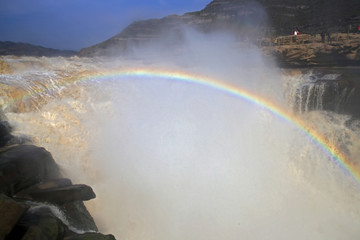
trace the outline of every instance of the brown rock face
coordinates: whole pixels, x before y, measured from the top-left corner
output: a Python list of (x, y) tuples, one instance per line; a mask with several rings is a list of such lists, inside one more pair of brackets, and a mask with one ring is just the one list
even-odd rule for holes
[(313, 36), (307, 34), (305, 42), (300, 39), (305, 35), (280, 37), (276, 39), (275, 38), (276, 44), (270, 47), (263, 47), (264, 51), (268, 54), (275, 56), (281, 66), (286, 67), (318, 66), (356, 66), (360, 65), (360, 34), (350, 33), (351, 34), (343, 33), (334, 33), (328, 35), (326, 40), (323, 42), (320, 34)]

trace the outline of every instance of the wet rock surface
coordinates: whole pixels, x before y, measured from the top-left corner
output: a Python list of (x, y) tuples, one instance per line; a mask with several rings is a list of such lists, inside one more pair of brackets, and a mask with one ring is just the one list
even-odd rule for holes
[(43, 240), (51, 239), (58, 240), (62, 239), (75, 240), (83, 240), (102, 239), (106, 240), (115, 239), (112, 235), (104, 235), (97, 232), (98, 230), (93, 218), (87, 210), (83, 202), (95, 198), (95, 194), (90, 186), (82, 184), (72, 184), (71, 180), (62, 177), (61, 171), (50, 153), (43, 148), (28, 144), (16, 144), (8, 139), (16, 139), (11, 133), (11, 129), (6, 121), (1, 121), (0, 128), (0, 214), (0, 239), (11, 240)]

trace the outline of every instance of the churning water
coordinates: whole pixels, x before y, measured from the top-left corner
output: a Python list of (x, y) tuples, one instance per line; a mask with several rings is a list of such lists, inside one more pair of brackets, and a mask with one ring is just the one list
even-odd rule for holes
[[(20, 68), (20, 59), (8, 59), (14, 63), (15, 72), (0, 75), (3, 92), (0, 96), (3, 108), (9, 121), (15, 128), (15, 133), (30, 136), (37, 145), (43, 146), (50, 151), (63, 170), (64, 174), (77, 182), (87, 183), (94, 188), (98, 197), (87, 204), (101, 231), (115, 234), (118, 239), (140, 240), (145, 239), (169, 240), (188, 239), (360, 239), (360, 187), (351, 174), (340, 167), (329, 153), (325, 151), (299, 127), (268, 110), (238, 96), (193, 82), (178, 81), (171, 77), (119, 75), (103, 78), (97, 77), (83, 78), (107, 71), (108, 64), (98, 59), (42, 59), (27, 59), (40, 64), (38, 67)], [(216, 78), (252, 92), (293, 111), (298, 92), (292, 91), (308, 76), (304, 74), (285, 74), (263, 66), (240, 68), (230, 73), (201, 67), (184, 69), (208, 76), (216, 72)], [(319, 109), (315, 111), (300, 111), (299, 115), (351, 158), (353, 162), (359, 163), (359, 122), (350, 116)], [(133, 66), (133, 62), (120, 61), (117, 69)], [(144, 67), (144, 63), (137, 63), (136, 67)]]

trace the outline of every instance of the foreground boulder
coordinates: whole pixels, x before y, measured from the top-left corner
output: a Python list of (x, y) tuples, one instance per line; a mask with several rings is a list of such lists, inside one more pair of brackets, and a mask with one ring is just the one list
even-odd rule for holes
[(114, 236), (112, 235), (105, 235), (98, 233), (85, 233), (83, 234), (75, 235), (63, 238), (65, 239), (63, 240), (115, 240)]
[[(8, 122), (6, 121), (0, 121), (0, 147), (2, 147), (6, 145), (12, 138), (13, 136), (11, 134), (11, 128)], [(0, 115), (1, 117), (1, 112)]]
[(66, 217), (69, 224), (73, 227), (77, 229), (81, 229), (87, 231), (97, 232), (98, 230), (94, 220), (91, 215), (86, 208), (85, 204), (81, 201), (75, 201), (63, 204), (59, 207)]
[(52, 157), (50, 153), (43, 148), (31, 145), (20, 145), (0, 151), (0, 192), (2, 192), (9, 196), (11, 196), (20, 191), (40, 182), (60, 177), (60, 172), (59, 168)]
[(50, 209), (46, 207), (34, 207), (27, 211), (25, 215), (17, 224), (13, 230), (9, 235), (7, 239), (36, 240), (54, 240), (63, 239), (65, 235), (67, 229), (60, 219), (56, 217)]
[[(47, 202), (61, 205), (62, 204), (78, 200), (86, 201), (92, 199), (96, 196), (91, 187), (83, 184), (72, 185), (71, 181), (67, 181), (64, 179), (59, 179), (48, 182), (40, 183), (32, 186), (16, 194), (15, 197), (20, 198), (42, 202)], [(60, 185), (64, 183), (67, 185)], [(61, 184), (55, 184), (59, 182)]]
[[(86, 208), (83, 202), (95, 198), (95, 194), (90, 186), (82, 184), (72, 184), (71, 179), (63, 178), (58, 166), (50, 153), (43, 148), (27, 144), (5, 144), (0, 150), (0, 239), (11, 240), (46, 240), (50, 239), (59, 240), (65, 239), (72, 240), (102, 239), (106, 240), (115, 239), (112, 235), (105, 235), (97, 233), (98, 229), (92, 217)], [(12, 134), (5, 128), (3, 128), (4, 132), (0, 132), (0, 139)]]
[(0, 195), (0, 217), (1, 215), (0, 222), (0, 239), (4, 239), (6, 235), (8, 235), (16, 224), (23, 216), (29, 207), (30, 206), (24, 205), (26, 204), (19, 203), (8, 197), (4, 195)]

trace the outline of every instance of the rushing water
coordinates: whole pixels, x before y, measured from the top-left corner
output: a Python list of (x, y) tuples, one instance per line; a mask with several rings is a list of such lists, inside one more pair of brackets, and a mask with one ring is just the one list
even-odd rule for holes
[[(15, 134), (24, 134), (32, 138), (33, 142), (48, 149), (62, 168), (65, 175), (76, 181), (92, 185), (98, 197), (87, 204), (101, 231), (115, 234), (118, 239), (331, 239), (360, 239), (360, 186), (351, 175), (339, 166), (331, 155), (322, 149), (301, 129), (264, 108), (236, 96), (195, 83), (177, 81), (171, 78), (151, 76), (115, 76), (101, 80), (95, 77), (82, 81), (75, 80), (109, 70), (108, 63), (95, 59), (34, 59), (5, 59), (15, 71), (0, 75), (2, 107), (9, 121), (15, 128)], [(357, 79), (348, 73), (359, 69), (321, 69), (321, 76), (313, 71), (300, 72), (275, 70), (261, 66), (247, 68), (230, 74), (217, 72), (216, 78), (223, 76), (221, 80), (246, 89), (275, 102), (280, 106), (295, 112), (299, 87), (313, 81), (314, 77), (330, 80), (346, 77), (358, 84)], [(304, 106), (297, 113), (347, 155), (355, 163), (360, 163), (359, 146), (360, 123), (356, 118), (357, 92), (349, 92), (349, 99), (343, 103), (346, 112), (323, 111), (321, 99), (317, 100), (314, 110)], [(188, 67), (180, 70), (213, 76), (214, 71)], [(116, 70), (130, 66), (143, 67), (143, 63), (119, 61)]]

